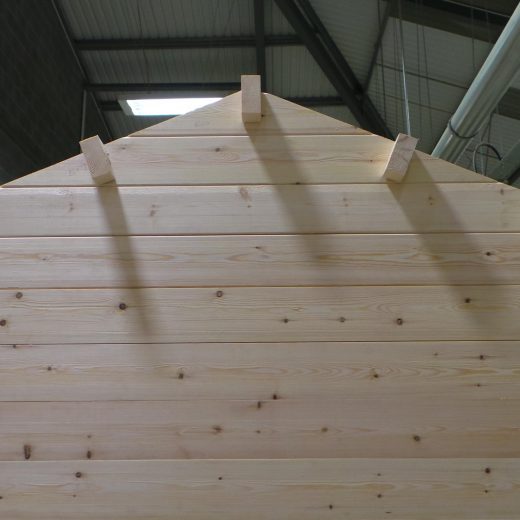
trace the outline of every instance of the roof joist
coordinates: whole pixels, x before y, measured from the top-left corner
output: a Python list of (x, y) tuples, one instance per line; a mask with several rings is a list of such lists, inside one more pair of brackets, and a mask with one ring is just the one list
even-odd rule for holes
[(276, 0), (277, 5), (302, 40), (313, 57), (361, 126), (370, 131), (388, 137), (392, 137), (392, 133), (368, 97), (363, 95), (363, 88), (345, 58), (332, 39), (311, 5), (307, 0)]
[[(244, 36), (236, 36), (187, 37), (165, 38), (138, 38), (116, 39), (83, 39), (75, 40), (74, 44), (78, 50), (85, 51), (141, 50), (180, 49), (215, 48), (256, 47), (256, 35)], [(289, 46), (302, 45), (301, 39), (296, 35), (265, 35), (265, 46)]]

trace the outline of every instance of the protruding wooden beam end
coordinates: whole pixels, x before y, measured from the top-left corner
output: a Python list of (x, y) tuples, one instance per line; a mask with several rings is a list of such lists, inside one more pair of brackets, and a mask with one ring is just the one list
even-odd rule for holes
[(97, 135), (80, 141), (80, 147), (85, 157), (91, 175), (96, 185), (101, 185), (115, 181), (113, 174), (110, 160), (107, 153), (105, 151), (102, 142)]
[(261, 121), (262, 114), (261, 113), (261, 77), (258, 75), (242, 75), (241, 78), (242, 100), (242, 120), (246, 123), (256, 123)]
[(418, 141), (418, 139), (408, 135), (400, 133), (397, 137), (391, 152), (383, 174), (383, 179), (395, 182), (402, 182), (406, 174)]

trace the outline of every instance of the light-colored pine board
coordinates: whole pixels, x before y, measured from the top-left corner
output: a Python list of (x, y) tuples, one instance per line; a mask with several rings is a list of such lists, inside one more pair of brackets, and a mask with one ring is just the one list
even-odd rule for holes
[[(263, 184), (384, 183), (382, 172), (386, 158), (390, 152), (392, 142), (378, 136), (338, 136), (259, 136), (252, 139), (247, 136), (148, 138), (133, 137), (120, 139), (107, 145), (117, 186), (148, 185), (206, 185)], [(70, 186), (92, 186), (93, 182), (83, 155), (79, 155), (6, 184), (5, 187)], [(495, 182), (491, 179), (416, 151), (410, 164), (406, 183), (455, 182)]]
[(352, 342), (318, 343), (112, 344), (34, 345), (0, 345), (0, 401), (63, 401), (235, 399), (268, 400), (275, 394), (281, 399), (326, 399), (344, 397), (371, 399), (398, 399), (409, 396), (424, 398), (453, 397), (471, 400), (493, 399), (497, 400), (520, 399), (520, 350), (517, 342), (426, 342), (358, 343)]
[(262, 520), (283, 518), (289, 520), (341, 519), (372, 520), (391, 518), (402, 520), (511, 520), (520, 517), (520, 459), (465, 459), (354, 459), (280, 460), (250, 461), (244, 460), (134, 461), (0, 462), (0, 513), (5, 518), (20, 520), (210, 520), (214, 519), (239, 520)]
[(388, 161), (384, 169), (383, 178), (388, 181), (397, 182), (402, 182), (406, 175), (418, 141), (418, 139), (408, 135), (400, 133), (397, 137), (388, 158)]
[(304, 237), (295, 235), (157, 236), (108, 237), (0, 238), (0, 287), (19, 289), (29, 288), (118, 287), (172, 287), (268, 285), (283, 286), (358, 285), (520, 284), (520, 233), (480, 234), (441, 233), (416, 235), (366, 234), (309, 235)]
[(512, 187), (485, 183), (405, 184), (377, 184), (297, 186), (242, 186), (117, 188), (113, 187), (87, 188), (25, 188), (0, 190), (0, 221), (7, 223), (0, 231), (0, 236), (77, 236), (118, 235), (223, 234), (354, 233), (482, 232), (520, 232), (520, 192)]
[(96, 402), (0, 402), (0, 460), (71, 460), (92, 458), (101, 460), (202, 459), (211, 459), (385, 457), (391, 458), (426, 457), (516, 457), (520, 440), (520, 400), (476, 400), (460, 399), (455, 396), (441, 398), (407, 396), (391, 399), (380, 396), (369, 399), (357, 399), (353, 395), (342, 398), (291, 400), (281, 398), (265, 400), (114, 401)]
[(181, 136), (228, 135), (311, 134), (345, 134), (349, 135), (354, 134), (369, 135), (369, 132), (290, 102), (270, 94), (262, 94), (262, 120), (252, 128), (242, 120), (242, 112), (241, 91), (224, 98), (218, 102), (181, 116), (176, 117), (132, 134), (134, 136)]
[(259, 75), (241, 75), (241, 93), (242, 115), (242, 119), (244, 123), (259, 123), (262, 118), (261, 79)]
[(98, 135), (80, 141), (80, 147), (82, 151), (83, 158), (87, 165), (93, 183), (97, 185), (102, 185), (114, 181), (111, 164), (108, 154), (104, 149), (103, 144)]
[(0, 290), (0, 344), (28, 343), (45, 344), (49, 343), (230, 342), (342, 341), (390, 341), (520, 340), (517, 318), (520, 308), (520, 285), (497, 286), (455, 286), (291, 287), (274, 287), (115, 289), (26, 289), (21, 297), (13, 290)]

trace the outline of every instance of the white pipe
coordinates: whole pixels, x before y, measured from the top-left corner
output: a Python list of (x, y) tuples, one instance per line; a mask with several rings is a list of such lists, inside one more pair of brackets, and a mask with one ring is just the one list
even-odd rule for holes
[(519, 3), (504, 29), (471, 85), (434, 149), (431, 155), (451, 161), (455, 161), (462, 152), (469, 138), (476, 135), (485, 123), (509, 87), (520, 67), (520, 5)]

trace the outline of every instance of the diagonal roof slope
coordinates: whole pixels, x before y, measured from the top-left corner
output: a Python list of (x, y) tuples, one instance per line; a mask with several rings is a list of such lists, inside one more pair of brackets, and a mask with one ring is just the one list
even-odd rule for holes
[[(332, 184), (385, 183), (382, 174), (393, 145), (392, 141), (269, 94), (262, 94), (262, 120), (258, 123), (243, 124), (241, 113), (241, 92), (237, 92), (213, 104), (163, 122), (106, 145), (117, 186), (162, 185), (304, 184)], [(39, 187), (94, 186), (84, 156), (81, 154), (8, 183), (4, 187)], [(416, 150), (404, 182), (409, 183), (447, 182), (452, 183), (494, 183), (491, 179)]]
[(134, 136), (172, 136), (195, 135), (245, 135), (252, 134), (256, 135), (267, 134), (325, 134), (370, 135), (368, 132), (270, 94), (262, 94), (262, 122), (253, 124), (243, 124), (241, 116), (241, 91), (224, 98), (220, 101), (184, 115), (176, 117), (132, 134)]

